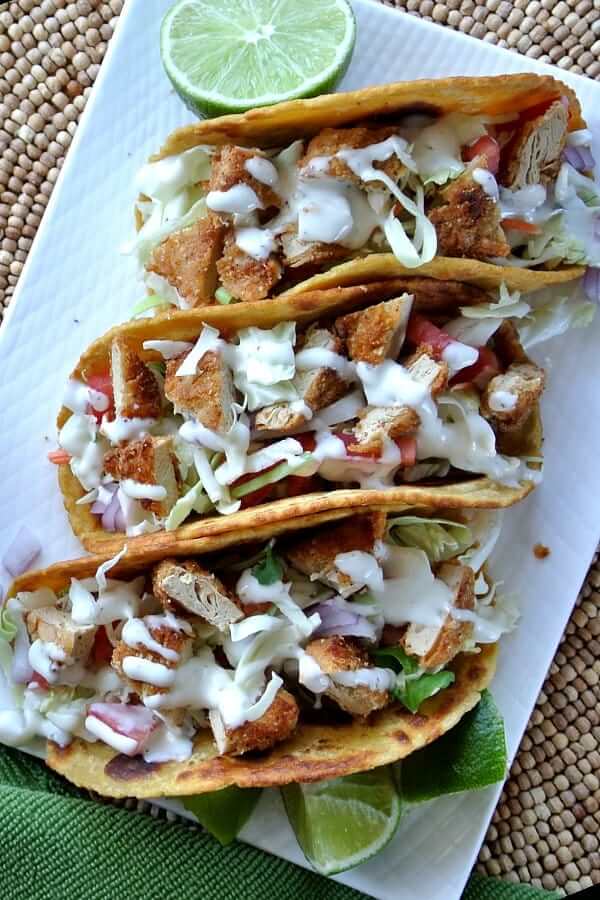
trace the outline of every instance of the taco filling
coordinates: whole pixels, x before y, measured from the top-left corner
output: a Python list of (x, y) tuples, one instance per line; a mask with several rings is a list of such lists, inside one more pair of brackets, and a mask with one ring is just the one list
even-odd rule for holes
[(530, 304), (503, 289), (494, 297), (467, 285), (443, 285), (477, 293), (462, 315), (436, 324), (413, 309), (413, 294), (405, 294), (355, 312), (303, 326), (286, 320), (269, 329), (249, 327), (225, 334), (210, 325), (195, 326), (196, 341), (146, 340), (140, 345), (117, 331), (110, 347), (110, 372), (69, 382), (64, 404), (72, 413), (59, 432), (59, 442), (84, 493), (77, 502), (87, 504), (105, 531), (125, 531), (129, 536), (178, 527), (187, 517), (215, 511), (225, 515), (272, 500), (338, 487), (383, 490), (401, 484), (481, 475), (510, 487), (535, 478), (529, 440), (545, 375), (522, 351), (512, 317), (526, 314)]
[(145, 304), (144, 312), (168, 303), (186, 309), (211, 302), (250, 301), (265, 298), (341, 261), (366, 254), (392, 252), (403, 266), (413, 268), (437, 256), (463, 257), (519, 267), (556, 266), (562, 263), (600, 265), (600, 191), (592, 176), (591, 133), (584, 129), (568, 132), (568, 103), (561, 97), (519, 113), (490, 117), (452, 113), (436, 118), (412, 115), (384, 127), (368, 123), (355, 127), (325, 128), (314, 136), (274, 150), (231, 145), (198, 146), (145, 165), (137, 177), (140, 194), (136, 209), (140, 230), (132, 246), (153, 299)]
[(0, 740), (18, 746), (39, 735), (63, 749), (74, 740), (104, 744), (126, 757), (142, 756), (147, 763), (187, 760), (198, 736), (211, 734), (217, 753), (235, 756), (269, 748), (289, 738), (307, 720), (361, 722), (394, 703), (415, 714), (426, 700), (454, 683), (457, 655), (479, 653), (481, 644), (493, 643), (514, 626), (518, 614), (482, 570), (500, 531), (500, 513), (478, 512), (447, 517), (403, 516), (387, 520), (383, 513), (358, 516), (269, 543), (256, 551), (240, 550), (212, 564), (198, 558), (164, 559), (128, 581), (111, 577), (110, 570), (120, 557), (104, 562), (93, 577), (64, 579), (63, 590), (44, 587), (15, 593), (3, 611), (4, 637), (8, 623), (13, 628), (8, 643), (2, 641)]

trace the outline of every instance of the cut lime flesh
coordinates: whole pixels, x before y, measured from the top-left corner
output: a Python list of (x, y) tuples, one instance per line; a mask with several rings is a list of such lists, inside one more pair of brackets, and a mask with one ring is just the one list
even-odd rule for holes
[(332, 875), (357, 866), (376, 854), (389, 842), (397, 827), (401, 813), (401, 805), (390, 768), (384, 767), (370, 771), (314, 784), (291, 784), (281, 789), (287, 814), (303, 853), (314, 868), (321, 874)]
[(241, 111), (290, 99), (312, 96), (333, 89), (346, 70), (354, 45), (356, 29), (354, 16), (347, 0), (230, 0), (224, 5), (221, 0), (179, 0), (165, 15), (161, 31), (161, 55), (164, 67), (177, 92), (187, 105), (199, 115), (210, 116)]

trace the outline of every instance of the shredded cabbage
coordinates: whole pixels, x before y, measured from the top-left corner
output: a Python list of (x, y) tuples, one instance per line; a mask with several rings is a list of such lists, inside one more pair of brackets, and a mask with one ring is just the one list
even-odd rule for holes
[(199, 481), (180, 498), (175, 503), (166, 519), (165, 526), (166, 531), (174, 530), (194, 511), (200, 514), (204, 514), (213, 508), (213, 504), (204, 491), (203, 484)]
[(283, 322), (268, 330), (252, 327), (241, 329), (238, 333), (239, 343), (235, 350), (233, 361), (235, 386), (246, 396), (248, 410), (252, 411), (274, 403), (298, 399), (298, 394), (291, 380), (295, 374), (295, 357), (294, 353), (295, 333), (295, 322)]
[(399, 516), (388, 521), (388, 536), (391, 541), (401, 546), (418, 548), (424, 551), (432, 564), (453, 558), (472, 544), (473, 538), (470, 530), (467, 525), (440, 518), (430, 518), (418, 516)]
[(476, 117), (453, 112), (420, 131), (415, 138), (412, 148), (412, 155), (424, 185), (431, 183), (441, 185), (461, 174), (465, 168), (462, 158), (462, 147), (466, 144), (470, 144), (488, 132), (482, 120)]
[(145, 164), (139, 171), (136, 178), (136, 186), (139, 192), (145, 196), (165, 202), (172, 199), (184, 189), (189, 186), (209, 179), (211, 166), (211, 148), (199, 146), (187, 150), (177, 155), (169, 156), (155, 162)]
[(529, 303), (520, 299), (521, 295), (519, 291), (510, 292), (503, 281), (499, 287), (498, 301), (460, 307), (462, 316), (471, 319), (494, 318), (521, 318), (529, 313), (531, 307)]
[(517, 323), (520, 340), (526, 350), (537, 344), (562, 334), (572, 327), (578, 328), (587, 327), (594, 318), (596, 310), (596, 304), (590, 301), (584, 300), (579, 295), (572, 298), (559, 294), (559, 289), (554, 288), (539, 292), (535, 299), (535, 303), (527, 317)]

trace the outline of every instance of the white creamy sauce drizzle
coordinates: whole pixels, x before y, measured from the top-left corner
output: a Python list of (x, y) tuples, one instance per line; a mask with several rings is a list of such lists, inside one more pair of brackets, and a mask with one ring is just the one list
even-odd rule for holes
[(313, 693), (320, 694), (327, 690), (330, 685), (330, 678), (323, 672), (315, 659), (309, 653), (303, 652), (299, 655), (298, 662), (298, 681)]
[(207, 194), (206, 203), (209, 208), (214, 211), (228, 213), (243, 218), (248, 216), (252, 212), (263, 208), (261, 201), (255, 192), (250, 186), (243, 183), (238, 183), (226, 191), (211, 191)]
[(382, 591), (384, 582), (383, 577), (383, 572), (375, 556), (366, 552), (356, 550), (335, 555), (334, 563), (336, 568), (341, 572), (351, 578), (353, 584), (361, 588), (366, 586), (373, 591)]
[(516, 407), (517, 401), (517, 396), (509, 391), (499, 390), (491, 392), (488, 403), (491, 410), (498, 412), (506, 412), (511, 411)]
[(141, 752), (146, 763), (157, 763), (173, 761), (183, 762), (191, 756), (193, 748), (192, 740), (183, 733), (182, 729), (163, 723), (153, 731)]
[(356, 377), (355, 370), (355, 365), (345, 357), (340, 355), (329, 349), (321, 347), (314, 347), (301, 350), (295, 355), (295, 363), (296, 371), (308, 371), (326, 368), (333, 370), (344, 379), (350, 381)]
[(132, 618), (124, 623), (121, 637), (124, 643), (133, 648), (145, 647), (165, 659), (172, 662), (178, 662), (180, 657), (178, 652), (169, 648), (164, 646), (153, 638), (145, 621), (141, 619)]
[(497, 182), (494, 176), (489, 170), (480, 168), (475, 168), (472, 173), (473, 180), (481, 186), (486, 194), (496, 203), (499, 199), (499, 190)]
[(157, 663), (142, 657), (128, 656), (123, 659), (122, 664), (123, 671), (125, 675), (133, 680), (138, 681), (152, 685), (156, 687), (168, 687), (174, 684), (175, 680), (175, 670), (169, 668), (160, 663)]
[(236, 228), (235, 233), (235, 241), (238, 247), (248, 255), (257, 260), (262, 261), (266, 260), (270, 255), (276, 251), (277, 245), (274, 234), (267, 228), (261, 228), (253, 226), (244, 226)]
[(374, 668), (365, 668), (348, 671), (337, 671), (330, 676), (333, 681), (337, 684), (345, 687), (357, 687), (362, 686), (374, 691), (385, 691), (390, 689), (395, 679), (394, 673), (389, 669), (373, 667)]
[(167, 491), (165, 487), (161, 485), (142, 483), (136, 481), (132, 479), (124, 479), (121, 483), (121, 488), (128, 497), (140, 500), (144, 499), (152, 501), (161, 501), (167, 498)]
[(409, 371), (398, 363), (391, 360), (386, 360), (379, 365), (374, 366), (364, 362), (359, 362), (356, 366), (357, 373), (362, 383), (369, 405), (384, 407), (395, 406), (399, 407), (408, 406), (417, 408), (427, 396), (427, 388), (412, 377)]
[(90, 415), (72, 414), (59, 433), (58, 440), (59, 446), (71, 455), (70, 467), (73, 473), (86, 491), (99, 487), (101, 480), (103, 467), (104, 449), (101, 442), (97, 440), (97, 428), (94, 420)]
[(109, 399), (105, 393), (95, 390), (82, 382), (70, 378), (67, 384), (63, 398), (63, 405), (68, 409), (74, 413), (83, 414), (87, 412), (89, 406), (98, 411), (103, 412), (107, 410), (109, 405)]
[(277, 183), (279, 176), (276, 168), (271, 161), (262, 157), (251, 157), (244, 162), (244, 167), (249, 174), (259, 182), (268, 186), (272, 187)]
[(111, 444), (117, 444), (124, 441), (128, 441), (137, 440), (149, 434), (151, 429), (157, 424), (157, 420), (150, 418), (137, 418), (117, 417), (113, 420), (108, 420), (104, 416), (100, 428), (100, 432), (109, 440)]
[(182, 354), (191, 350), (194, 345), (190, 342), (184, 341), (158, 340), (143, 341), (143, 349), (148, 350), (155, 351), (160, 353), (164, 359), (169, 360), (177, 357)]
[(384, 565), (385, 578), (382, 591), (373, 592), (381, 605), (383, 616), (387, 624), (400, 625), (410, 622), (419, 625), (441, 627), (453, 604), (453, 592), (444, 582), (434, 576), (427, 555), (421, 549), (405, 547), (390, 547), (390, 554)]
[(204, 324), (197, 341), (177, 370), (176, 375), (179, 377), (195, 375), (197, 366), (201, 360), (205, 353), (220, 350), (224, 342), (220, 339), (218, 330), (208, 325)]
[(45, 642), (37, 638), (30, 646), (28, 656), (30, 665), (33, 670), (43, 676), (49, 684), (54, 684), (58, 682), (61, 668), (61, 664), (68, 663), (66, 652), (56, 644), (52, 642)]
[(477, 349), (466, 344), (456, 341), (452, 341), (442, 352), (442, 358), (448, 365), (450, 378), (459, 371), (476, 363), (478, 359), (479, 354)]

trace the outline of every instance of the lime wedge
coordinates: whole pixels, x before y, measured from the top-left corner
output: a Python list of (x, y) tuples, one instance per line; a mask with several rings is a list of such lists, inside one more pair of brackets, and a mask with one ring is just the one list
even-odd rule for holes
[(356, 27), (354, 16), (347, 0), (228, 0), (178, 0), (165, 16), (161, 31), (161, 56), (164, 67), (175, 89), (189, 108), (202, 116), (214, 116), (272, 104), (284, 100), (313, 96), (333, 89), (346, 70), (354, 46)]
[(371, 771), (313, 784), (290, 784), (281, 789), (287, 814), (303, 853), (314, 868), (321, 874), (332, 875), (359, 865), (380, 851), (391, 840), (400, 819), (401, 806), (390, 768), (382, 767)]

